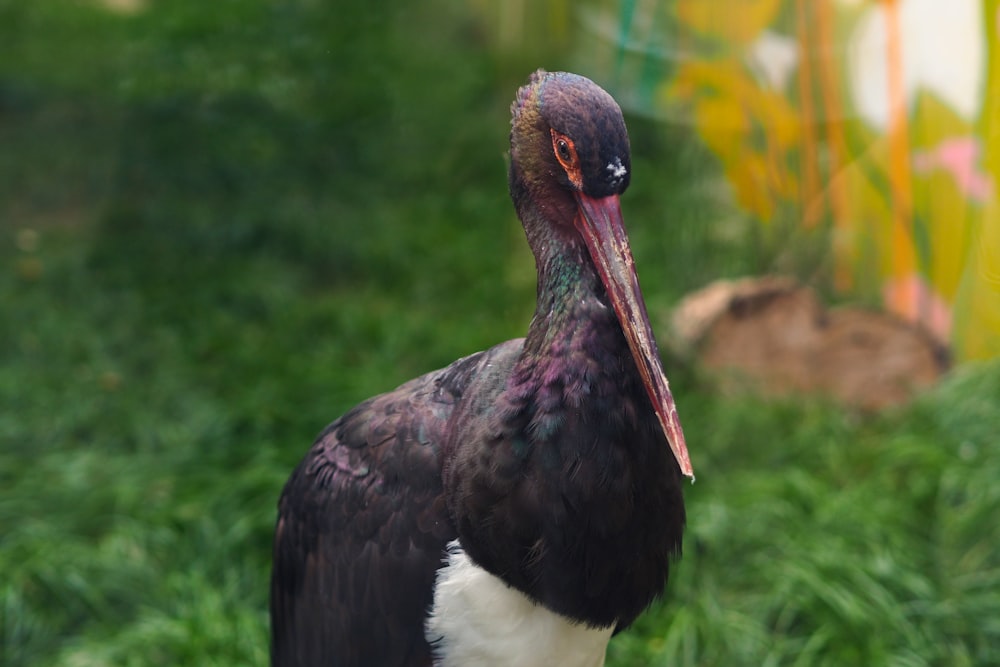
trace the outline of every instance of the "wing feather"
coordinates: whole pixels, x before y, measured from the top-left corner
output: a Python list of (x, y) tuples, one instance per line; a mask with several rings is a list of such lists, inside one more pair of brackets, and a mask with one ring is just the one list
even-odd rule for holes
[(483, 364), (508, 343), (485, 353), (475, 354), (358, 405), (326, 428), (287, 482), (280, 500), (275, 536), (271, 585), (272, 663), (275, 667), (333, 666), (340, 667), (430, 667), (431, 653), (423, 632), (425, 615), (433, 600), (433, 582), (447, 543), (458, 536), (442, 492), (443, 445), (454, 406)]

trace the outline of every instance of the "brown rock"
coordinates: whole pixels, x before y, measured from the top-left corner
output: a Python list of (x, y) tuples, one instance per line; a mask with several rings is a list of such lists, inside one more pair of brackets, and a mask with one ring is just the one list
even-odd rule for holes
[(903, 403), (921, 389), (934, 384), (947, 368), (946, 351), (923, 330), (886, 313), (855, 307), (824, 308), (813, 290), (784, 277), (718, 281), (686, 297), (673, 314), (674, 341), (680, 341), (680, 351), (694, 355), (725, 392), (751, 391), (773, 396), (790, 396), (804, 393), (829, 397), (843, 404), (866, 409), (878, 409)]

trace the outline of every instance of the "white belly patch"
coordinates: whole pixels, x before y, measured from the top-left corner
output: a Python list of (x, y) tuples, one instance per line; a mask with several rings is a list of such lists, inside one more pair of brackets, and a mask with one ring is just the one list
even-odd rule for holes
[(474, 564), (455, 540), (448, 545), (448, 563), (438, 571), (432, 611), (426, 622), (425, 636), (434, 648), (436, 667), (600, 667), (604, 665), (606, 648), (614, 627), (593, 628), (570, 620), (535, 603), (521, 592), (508, 586), (500, 579)]

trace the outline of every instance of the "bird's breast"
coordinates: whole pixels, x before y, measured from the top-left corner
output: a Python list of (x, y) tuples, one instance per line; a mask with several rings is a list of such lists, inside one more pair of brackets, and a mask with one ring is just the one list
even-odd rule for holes
[(438, 572), (432, 609), (426, 623), (425, 634), (435, 653), (435, 667), (551, 667), (555, 665), (570, 667), (600, 667), (604, 665), (606, 648), (614, 627), (596, 628), (575, 622), (540, 605), (474, 563), (455, 540), (448, 545), (446, 562)]

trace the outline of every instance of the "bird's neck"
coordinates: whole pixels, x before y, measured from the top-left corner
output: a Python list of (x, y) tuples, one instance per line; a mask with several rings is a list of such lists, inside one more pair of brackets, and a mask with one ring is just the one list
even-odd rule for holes
[(504, 428), (512, 432), (522, 429), (531, 434), (534, 444), (548, 442), (575, 449), (581, 445), (563, 429), (570, 412), (592, 413), (618, 409), (620, 401), (629, 405), (634, 398), (644, 401), (632, 357), (620, 325), (584, 243), (570, 228), (563, 233), (556, 227), (547, 224), (538, 235), (531, 238), (537, 266), (538, 282), (536, 308), (520, 355), (508, 379), (502, 402), (508, 408), (500, 413), (508, 418)]
[(552, 348), (572, 338), (582, 328), (605, 324), (618, 326), (607, 303), (607, 296), (585, 247), (582, 242), (572, 240), (566, 241), (560, 239), (547, 243), (541, 251), (536, 253), (538, 281), (537, 285), (536, 308), (526, 338), (524, 353), (528, 355), (549, 355), (556, 351)]
[[(549, 205), (542, 207), (536, 206), (533, 199), (518, 207), (535, 260), (537, 275), (536, 309), (527, 333), (524, 356), (547, 356), (553, 352), (553, 346), (570, 337), (582, 324), (601, 325), (606, 321), (616, 329), (620, 329), (612, 314), (605, 290), (583, 241), (570, 222), (554, 223), (545, 217), (561, 207)], [(572, 217), (568, 212), (563, 212), (563, 217)]]

